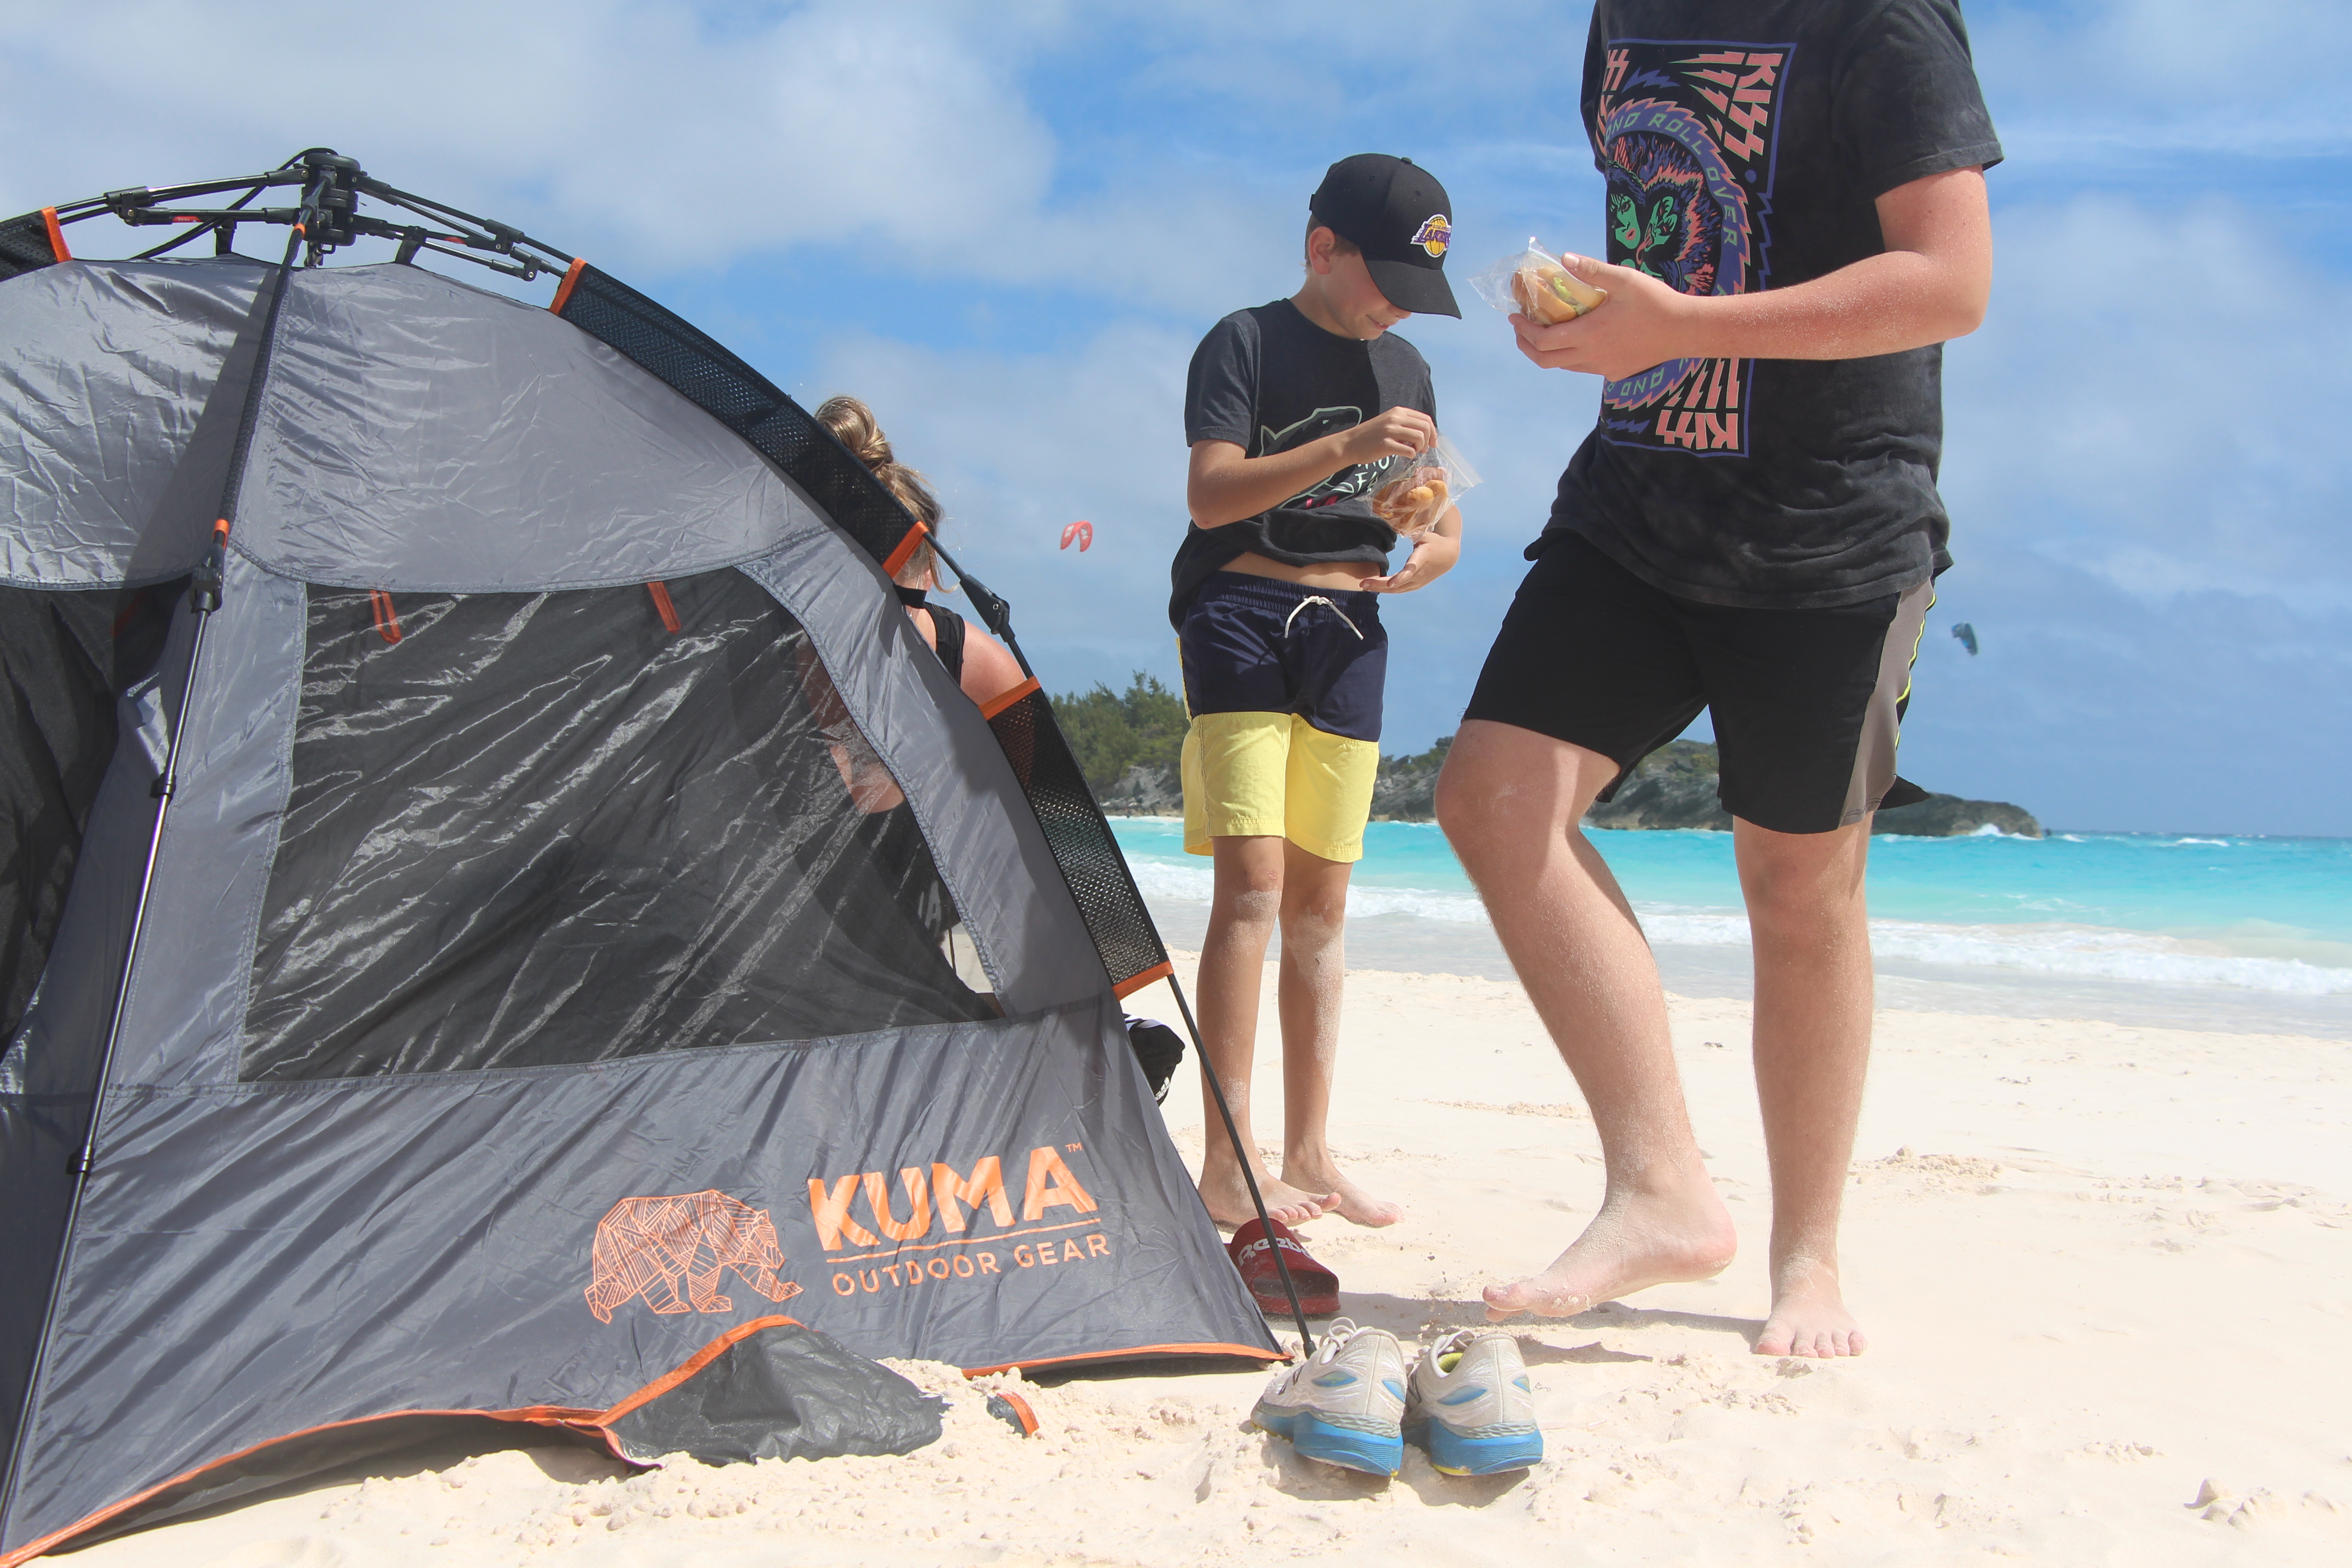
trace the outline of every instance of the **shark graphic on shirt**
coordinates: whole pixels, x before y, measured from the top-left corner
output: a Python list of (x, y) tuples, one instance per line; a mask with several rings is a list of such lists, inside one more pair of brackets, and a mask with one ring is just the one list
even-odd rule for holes
[[(1366, 418), (1361, 409), (1353, 406), (1320, 408), (1280, 431), (1261, 426), (1255, 455), (1261, 457), (1286, 451), (1351, 428)], [(1371, 491), (1401, 459), (1391, 456), (1378, 462), (1348, 466), (1281, 503), (1283, 507), (1307, 510), (1328, 506)]]

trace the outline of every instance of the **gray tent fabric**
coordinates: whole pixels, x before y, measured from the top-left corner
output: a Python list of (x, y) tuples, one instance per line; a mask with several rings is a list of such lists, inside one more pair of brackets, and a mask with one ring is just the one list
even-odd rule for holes
[[(1060, 742), (1033, 690), (992, 724), (928, 657), (872, 552), (814, 500), (867, 482), (814, 467), (791, 475), (739, 430), (566, 319), (400, 265), (293, 271), (262, 381), (222, 595), (185, 691), (193, 613), (178, 597), (152, 674), (117, 670), (79, 700), (114, 707), (114, 733), (64, 744), (95, 785), (68, 889), (0, 1067), (1, 1241), (26, 1264), (0, 1284), (0, 1422), (11, 1478), (0, 1508), (0, 1564), (214, 1487), (240, 1452), (298, 1472), (306, 1435), (421, 1412), (586, 1428), (744, 1324), (783, 1314), (856, 1356), (929, 1356), (971, 1369), (1158, 1354), (1277, 1355), (1174, 1152), (1125, 1037), (1118, 988), (1164, 953), (1150, 937), (1111, 968), (1066, 868), (1089, 829), (1078, 805), (1035, 795)], [(61, 596), (185, 574), (225, 478), (271, 272), (226, 261), (62, 262), (0, 279), (0, 328), (45, 349), (0, 390), (12, 634)], [(180, 758), (106, 1084), (99, 1085), (168, 731)], [(77, 437), (50, 398), (122, 413), (102, 439)]]
[(196, 558), (222, 490), (272, 275), (262, 264), (230, 257), (207, 261), (56, 265), (7, 280), (0, 296), (0, 405), (7, 409), (7, 429), (0, 437), (0, 501), (10, 520), (0, 534), (0, 582), (47, 589), (139, 585), (184, 575)]
[(731, 1342), (681, 1383), (600, 1422), (624, 1457), (642, 1462), (681, 1452), (712, 1464), (781, 1458), (908, 1453), (940, 1439), (946, 1402), (923, 1393), (904, 1376), (847, 1352), (827, 1336), (793, 1322), (780, 1322)]
[(256, 561), (305, 581), (372, 589), (473, 592), (616, 585), (688, 575), (770, 554), (792, 523), (814, 518), (787, 481), (738, 437), (635, 365), (549, 312), (411, 267), (311, 268), (293, 274), (257, 415), (235, 544)]

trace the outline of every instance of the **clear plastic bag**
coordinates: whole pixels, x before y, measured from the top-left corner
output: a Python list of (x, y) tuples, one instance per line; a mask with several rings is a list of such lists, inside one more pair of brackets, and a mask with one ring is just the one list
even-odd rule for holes
[(1418, 542), (1444, 517), (1446, 508), (1480, 481), (1477, 474), (1442, 434), (1427, 448), (1411, 458), (1389, 475), (1369, 499), (1373, 513), (1403, 539)]
[(1607, 300), (1608, 291), (1582, 281), (1530, 237), (1526, 249), (1490, 266), (1471, 277), (1471, 284), (1480, 297), (1504, 313), (1524, 313), (1540, 324), (1555, 324), (1577, 319)]

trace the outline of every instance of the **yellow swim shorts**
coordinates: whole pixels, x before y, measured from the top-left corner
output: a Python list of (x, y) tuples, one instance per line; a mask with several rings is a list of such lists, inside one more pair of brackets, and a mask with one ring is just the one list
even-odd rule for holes
[(1186, 850), (1208, 856), (1213, 837), (1230, 836), (1279, 836), (1322, 859), (1351, 863), (1360, 858), (1380, 754), (1378, 744), (1319, 731), (1297, 714), (1242, 710), (1193, 716), (1181, 752)]

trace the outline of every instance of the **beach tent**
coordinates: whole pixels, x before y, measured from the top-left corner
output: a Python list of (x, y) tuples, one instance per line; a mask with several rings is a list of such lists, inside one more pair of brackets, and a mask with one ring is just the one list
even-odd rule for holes
[[(887, 576), (921, 536), (899, 506), (804, 411), (698, 331), (598, 269), (316, 156), (261, 177), (175, 192), (131, 191), (0, 225), (0, 647), (11, 695), (0, 772), (10, 863), (0, 901), (0, 1562), (414, 1439), (419, 1422), (530, 1422), (609, 1436), (613, 1416), (780, 1320), (808, 1325), (856, 1354), (932, 1357), (972, 1369), (1182, 1354), (1272, 1359), (1276, 1352), (1173, 1151), (1122, 1031), (1121, 995), (1167, 972), (1167, 956), (1034, 679), (981, 710), (917, 637)], [(67, 225), (97, 212), (217, 236), (213, 257), (72, 260)], [(520, 278), (561, 278), (551, 306), (479, 289), (414, 262), (470, 247)], [(283, 267), (234, 254), (236, 225), (295, 224)], [(292, 185), (301, 207), (188, 207), (194, 197)], [(401, 260), (317, 265), (370, 232), (398, 241)], [(390, 195), (413, 219), (371, 227), (352, 197)]]

